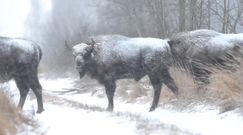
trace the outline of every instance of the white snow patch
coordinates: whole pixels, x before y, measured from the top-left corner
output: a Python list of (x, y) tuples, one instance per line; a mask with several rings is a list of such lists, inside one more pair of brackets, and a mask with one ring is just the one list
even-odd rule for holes
[(73, 48), (73, 55), (76, 56), (81, 53), (82, 55), (84, 53), (86, 48), (90, 46), (84, 43), (80, 43), (82, 44), (78, 44), (74, 46), (73, 46), (72, 50)]
[(160, 48), (162, 47), (163, 49), (166, 45), (166, 47), (169, 47), (168, 42), (167, 44), (167, 40), (164, 40), (156, 38), (146, 37), (148, 38), (130, 38), (132, 39), (128, 40), (128, 44), (135, 44), (141, 46), (146, 46)]
[(32, 42), (22, 39), (14, 39), (10, 40), (11, 44), (10, 42), (11, 45), (24, 51), (25, 52), (27, 52), (33, 54), (35, 50), (34, 51), (35, 48), (32, 44)]
[(149, 38), (130, 38), (127, 40), (122, 40), (118, 42), (119, 46), (115, 46), (113, 47), (117, 47), (118, 50), (123, 52), (123, 53), (128, 55), (128, 56), (132, 54), (136, 53), (136, 51), (146, 48), (150, 48), (159, 50), (164, 51), (165, 51), (166, 48), (169, 48), (169, 43), (168, 45), (167, 40), (164, 40), (156, 38), (151, 38), (147, 37)]
[(70, 78), (64, 78), (54, 79), (42, 78), (41, 77), (40, 82), (44, 91), (48, 92), (55, 91), (65, 91), (67, 87), (68, 88), (73, 88), (74, 83), (74, 79)]
[(149, 117), (160, 119), (161, 122), (169, 124), (176, 125), (182, 129), (189, 131), (193, 133), (197, 133), (205, 135), (217, 135), (215, 134), (225, 135), (232, 134), (237, 135), (241, 135), (243, 132), (243, 117), (233, 112), (225, 113), (227, 114), (223, 114), (219, 115), (217, 110), (206, 110), (203, 112), (177, 112), (169, 110), (159, 109), (156, 110), (156, 111), (150, 114), (149, 113)]
[[(178, 112), (176, 111), (157, 108), (154, 112), (147, 112), (151, 104), (141, 104), (137, 103), (133, 104), (121, 102), (115, 100), (115, 105), (114, 112), (125, 112), (123, 113), (129, 112), (133, 114), (138, 114), (145, 118), (153, 120), (160, 120), (161, 123), (169, 125), (176, 125), (181, 129), (185, 131), (189, 131), (196, 134), (211, 135), (219, 134), (224, 135), (232, 134), (236, 135), (240, 135), (243, 131), (243, 117), (236, 113), (232, 112), (227, 113), (223, 114), (219, 114), (218, 110), (208, 110), (205, 106), (203, 111), (201, 106), (199, 111), (193, 112)], [(106, 99), (101, 99), (93, 97), (87, 94), (87, 95), (74, 96), (70, 97), (67, 96), (68, 99), (77, 101), (82, 103), (100, 107), (104, 108), (108, 105)]]
[[(111, 135), (115, 134), (120, 135), (131, 135), (142, 134), (137, 128), (137, 121), (131, 120), (128, 118), (132, 116), (120, 116), (112, 115), (117, 113), (130, 114), (137, 116), (141, 119), (148, 120), (147, 124), (155, 122), (163, 125), (174, 126), (178, 127), (181, 131), (187, 131), (192, 134), (213, 135), (217, 134), (224, 135), (232, 134), (237, 135), (241, 135), (243, 132), (243, 116), (233, 111), (222, 114), (218, 114), (218, 110), (208, 108), (201, 106), (197, 108), (200, 110), (192, 112), (190, 110), (182, 112), (168, 109), (158, 108), (153, 112), (148, 112), (151, 103), (144, 104), (138, 103), (130, 103), (122, 102), (115, 97), (115, 107), (113, 113), (96, 111), (91, 109), (86, 110), (82, 108), (75, 109), (71, 107), (58, 105), (54, 105), (50, 103), (44, 103), (45, 111), (40, 114), (33, 113), (34, 107), (36, 110), (36, 103), (35, 99), (31, 100), (27, 99), (25, 106), (24, 111), (40, 122), (40, 129), (36, 133), (46, 132), (47, 135), (60, 134), (70, 134), (74, 135), (85, 134), (93, 135), (102, 134)], [(91, 95), (91, 93), (85, 93), (87, 94), (61, 95), (57, 95), (62, 98), (74, 101), (81, 104), (85, 104), (89, 107), (98, 106), (105, 109), (107, 105), (107, 98), (99, 98)], [(68, 87), (73, 87), (71, 77), (66, 79), (59, 79), (55, 80), (41, 79), (43, 87), (47, 88), (54, 91), (58, 91)], [(146, 133), (149, 134), (162, 134), (166, 131), (157, 130)], [(31, 135), (35, 135), (35, 132), (26, 131), (27, 134)], [(15, 87), (11, 82), (10, 85), (11, 89)], [(25, 134), (22, 131), (19, 135)], [(49, 91), (50, 95), (53, 91)]]
[(231, 47), (233, 46), (235, 42), (239, 42), (243, 43), (243, 34), (221, 34), (218, 36), (214, 37), (209, 40), (210, 45), (216, 47), (214, 46), (219, 47)]
[(81, 135), (79, 134), (88, 135), (96, 135), (100, 134), (105, 135), (132, 135), (136, 134), (135, 123), (133, 122), (128, 121), (118, 117), (113, 117), (109, 114), (111, 113), (101, 112), (91, 112), (79, 109), (74, 109), (65, 107), (57, 106), (49, 104), (45, 104), (46, 111), (43, 113), (37, 116), (37, 118), (40, 122), (43, 127), (43, 131), (47, 130), (46, 131), (47, 135), (65, 135), (69, 134), (74, 135)]

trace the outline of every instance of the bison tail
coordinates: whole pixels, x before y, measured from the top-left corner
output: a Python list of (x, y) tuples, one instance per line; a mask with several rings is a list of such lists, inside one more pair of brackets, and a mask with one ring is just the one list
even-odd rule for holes
[(39, 45), (38, 46), (39, 58), (39, 62), (42, 58), (42, 54), (43, 55), (42, 51)]

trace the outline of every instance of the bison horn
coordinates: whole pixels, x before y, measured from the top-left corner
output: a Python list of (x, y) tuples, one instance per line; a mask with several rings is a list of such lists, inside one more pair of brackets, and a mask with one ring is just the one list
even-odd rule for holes
[(91, 39), (91, 43), (89, 44), (93, 46), (95, 43), (96, 45), (96, 43), (92, 37)]

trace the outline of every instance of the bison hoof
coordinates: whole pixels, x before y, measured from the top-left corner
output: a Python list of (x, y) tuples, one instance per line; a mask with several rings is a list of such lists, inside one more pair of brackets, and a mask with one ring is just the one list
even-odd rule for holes
[(106, 110), (106, 111), (111, 112), (113, 112), (113, 108), (108, 107)]
[(39, 109), (38, 108), (37, 113), (41, 113), (45, 110), (43, 109)]
[(156, 108), (157, 107), (151, 107), (149, 111), (150, 112), (154, 111)]

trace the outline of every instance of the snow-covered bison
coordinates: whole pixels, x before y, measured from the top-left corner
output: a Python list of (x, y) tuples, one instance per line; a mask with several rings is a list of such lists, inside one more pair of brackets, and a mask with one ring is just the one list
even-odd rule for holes
[(173, 36), (168, 42), (171, 48), (172, 55), (174, 58), (176, 63), (185, 68), (189, 70), (192, 74), (195, 80), (200, 83), (207, 84), (209, 83), (209, 77), (212, 72), (211, 68), (216, 68), (222, 70), (222, 69), (233, 70), (239, 62), (236, 58), (242, 57), (243, 38), (243, 34), (224, 34), (220, 33), (210, 30), (206, 30), (198, 30), (186, 32), (182, 32), (177, 34)]
[(38, 66), (42, 56), (42, 53), (40, 48), (36, 43), (22, 39), (10, 38), (4, 37), (0, 37), (0, 78), (1, 82), (4, 82), (9, 80), (13, 78), (15, 81), (20, 93), (20, 98), (18, 106), (21, 108), (23, 108), (29, 89), (32, 89), (37, 99), (38, 106), (37, 113), (42, 113), (40, 112), (44, 111), (42, 97), (42, 88), (39, 82), (37, 74)]
[(114, 106), (113, 103), (113, 98), (116, 87), (116, 80), (128, 78), (132, 78), (138, 81), (146, 75), (148, 76), (154, 89), (154, 94), (153, 101), (151, 106), (150, 111), (153, 111), (157, 107), (161, 91), (161, 88), (163, 83), (169, 87), (173, 92), (174, 94), (178, 95), (178, 89), (174, 81), (170, 75), (168, 69), (170, 65), (170, 51), (168, 51), (169, 47), (166, 41), (164, 40), (152, 38), (130, 38), (118, 35), (112, 36), (104, 36), (105, 41), (100, 37), (97, 43), (90, 45), (84, 43), (78, 44), (73, 47), (73, 54), (75, 58), (76, 66), (81, 78), (87, 73), (91, 77), (96, 79), (105, 86), (106, 93), (108, 100), (108, 105), (107, 110), (112, 111)]

